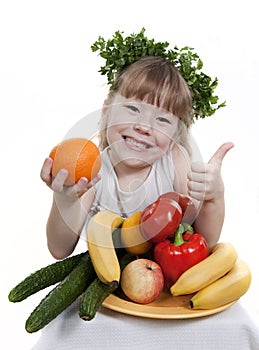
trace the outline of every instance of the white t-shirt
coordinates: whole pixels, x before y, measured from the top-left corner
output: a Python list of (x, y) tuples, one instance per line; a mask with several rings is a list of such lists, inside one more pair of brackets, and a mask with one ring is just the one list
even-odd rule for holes
[(134, 181), (139, 182), (139, 186), (134, 183), (135, 190), (128, 192), (122, 191), (119, 186), (117, 177), (109, 157), (107, 149), (102, 152), (102, 167), (100, 172), (101, 180), (96, 185), (96, 195), (91, 209), (90, 216), (101, 210), (110, 210), (124, 216), (129, 216), (138, 211), (142, 211), (145, 207), (153, 202), (162, 194), (167, 192), (174, 191), (173, 187), (174, 177), (174, 167), (171, 152), (166, 154), (152, 165), (150, 172), (147, 178), (142, 184), (137, 177)]

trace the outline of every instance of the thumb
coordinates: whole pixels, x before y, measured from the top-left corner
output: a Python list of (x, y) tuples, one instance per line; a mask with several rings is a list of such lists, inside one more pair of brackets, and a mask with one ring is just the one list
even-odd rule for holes
[(228, 142), (223, 144), (222, 144), (214, 154), (209, 161), (210, 164), (222, 165), (221, 164), (225, 156), (230, 149), (234, 147), (234, 144), (232, 142)]

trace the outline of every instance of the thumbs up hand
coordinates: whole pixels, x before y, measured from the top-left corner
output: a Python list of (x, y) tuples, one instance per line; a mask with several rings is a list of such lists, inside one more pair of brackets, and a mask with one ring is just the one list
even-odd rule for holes
[(196, 162), (191, 163), (191, 169), (188, 175), (188, 181), (187, 185), (188, 189), (188, 194), (193, 198), (200, 201), (206, 201), (213, 200), (217, 199), (221, 197), (224, 191), (224, 185), (221, 176), (221, 168), (222, 162), (224, 158), (227, 153), (235, 144), (228, 142), (221, 145), (211, 158), (208, 163)]

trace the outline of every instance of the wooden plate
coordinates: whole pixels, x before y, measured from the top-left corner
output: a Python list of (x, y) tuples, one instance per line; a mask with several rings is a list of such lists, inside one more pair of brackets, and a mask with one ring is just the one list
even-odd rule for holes
[(109, 309), (126, 314), (142, 317), (158, 319), (181, 319), (194, 318), (206, 316), (214, 314), (222, 311), (226, 309), (235, 303), (235, 301), (220, 307), (214, 309), (204, 310), (194, 310), (189, 307), (189, 302), (193, 294), (183, 296), (173, 297), (170, 293), (165, 291), (161, 293), (157, 299), (151, 303), (147, 304), (138, 304), (128, 300), (124, 294), (120, 292), (116, 294), (112, 294), (106, 298), (102, 305), (103, 306)]

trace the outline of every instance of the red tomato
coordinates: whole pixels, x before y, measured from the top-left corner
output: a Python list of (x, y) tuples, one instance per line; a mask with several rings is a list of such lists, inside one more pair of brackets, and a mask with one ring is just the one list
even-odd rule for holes
[(141, 232), (145, 239), (149, 240), (153, 243), (157, 243), (165, 240), (168, 236), (172, 235), (179, 225), (181, 221), (182, 217), (182, 210), (179, 204), (175, 201), (171, 199), (167, 198), (160, 198), (148, 206), (142, 211), (140, 222), (140, 226)]
[(182, 222), (186, 222), (187, 223), (192, 224), (196, 216), (196, 209), (194, 204), (192, 200), (189, 196), (176, 192), (168, 192), (163, 194), (157, 199), (166, 198), (174, 200), (179, 203), (180, 206), (182, 210)]

